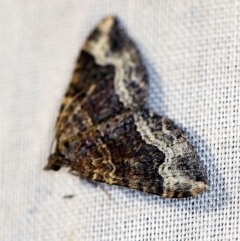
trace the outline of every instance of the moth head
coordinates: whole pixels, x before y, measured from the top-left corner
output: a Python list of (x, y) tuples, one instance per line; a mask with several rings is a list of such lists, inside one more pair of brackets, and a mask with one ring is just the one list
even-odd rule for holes
[(61, 167), (61, 163), (59, 159), (59, 156), (55, 154), (51, 154), (48, 159), (48, 163), (44, 168), (44, 170), (51, 170), (58, 171)]
[(45, 170), (51, 170), (58, 171), (61, 167), (62, 166), (66, 163), (67, 163), (67, 154), (69, 147), (69, 140), (65, 140), (57, 144), (55, 152), (49, 156), (48, 160), (48, 164), (47, 165), (44, 169)]

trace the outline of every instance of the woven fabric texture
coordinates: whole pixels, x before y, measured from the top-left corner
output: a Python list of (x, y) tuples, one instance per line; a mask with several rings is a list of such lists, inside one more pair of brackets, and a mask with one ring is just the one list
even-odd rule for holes
[[(232, 0), (169, 0), (165, 1), (153, 0), (112, 0), (86, 1), (64, 0), (52, 1), (46, 0), (38, 1), (9, 0), (0, 2), (0, 136), (0, 240), (6, 241), (27, 240), (49, 240), (53, 241), (66, 240), (97, 241), (204, 240), (239, 240), (240, 202), (240, 140), (240, 104), (239, 100), (240, 94), (240, 2)], [(201, 195), (190, 199), (172, 200), (120, 187), (103, 184), (100, 186), (111, 196), (111, 200), (103, 190), (62, 170), (58, 172), (47, 172), (42, 170), (46, 163), (54, 131), (54, 126), (61, 99), (68, 85), (80, 47), (89, 33), (99, 20), (110, 13), (118, 16), (128, 33), (135, 41), (142, 54), (148, 70), (150, 82), (149, 105), (156, 111), (172, 119), (185, 130), (191, 142), (195, 146), (209, 177), (210, 189)], [(64, 198), (64, 195), (75, 195), (71, 198)]]

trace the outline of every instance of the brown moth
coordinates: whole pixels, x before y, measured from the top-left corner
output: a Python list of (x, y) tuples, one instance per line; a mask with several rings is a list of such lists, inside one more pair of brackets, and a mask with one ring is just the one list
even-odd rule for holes
[(83, 46), (78, 59), (70, 85), (63, 100), (56, 126), (56, 147), (54, 153), (50, 155), (46, 169), (58, 170), (62, 167), (67, 167), (82, 177), (110, 184), (123, 186), (170, 198), (181, 198), (193, 196), (202, 192), (208, 188), (206, 175), (192, 146), (188, 141), (183, 131), (169, 119), (158, 115), (149, 110), (143, 108), (147, 99), (148, 85), (146, 70), (143, 64), (140, 54), (135, 45), (120, 25), (116, 17), (108, 16), (100, 22), (96, 28), (90, 35)]

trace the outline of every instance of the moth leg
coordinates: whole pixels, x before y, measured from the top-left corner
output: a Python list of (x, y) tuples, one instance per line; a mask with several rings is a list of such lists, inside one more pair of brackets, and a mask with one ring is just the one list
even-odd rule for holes
[(96, 188), (99, 188), (108, 196), (109, 200), (112, 200), (111, 195), (100, 185), (102, 184), (98, 182), (84, 177), (80, 175), (79, 174), (79, 173), (74, 170), (70, 169), (68, 172), (73, 175), (78, 177), (82, 180), (86, 181), (87, 182)]
[(86, 179), (80, 175), (77, 171), (70, 169), (68, 172), (72, 175), (79, 177), (81, 179)]
[(112, 200), (112, 198), (110, 194), (105, 190), (101, 184), (96, 184), (97, 186), (98, 187), (107, 195), (109, 200)]
[(97, 188), (99, 188), (108, 196), (109, 200), (113, 200), (112, 199), (111, 195), (107, 192), (101, 184), (101, 183), (98, 182), (90, 179), (85, 179), (86, 181)]

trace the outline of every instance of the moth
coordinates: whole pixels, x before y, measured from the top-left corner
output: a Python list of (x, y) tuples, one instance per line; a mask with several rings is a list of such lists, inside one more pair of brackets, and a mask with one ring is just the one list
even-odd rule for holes
[(108, 16), (102, 20), (92, 32), (84, 44), (77, 60), (74, 72), (68, 89), (63, 99), (56, 125), (56, 132), (55, 136), (56, 144), (54, 152), (49, 157), (46, 170), (58, 170), (63, 167), (67, 167), (72, 171), (82, 177), (109, 184), (122, 186), (162, 196), (168, 198), (182, 198), (194, 196), (208, 189), (206, 174), (193, 147), (188, 141), (184, 132), (169, 119), (145, 108), (148, 92), (148, 79), (146, 70), (137, 47), (121, 26), (117, 18), (113, 16)]

